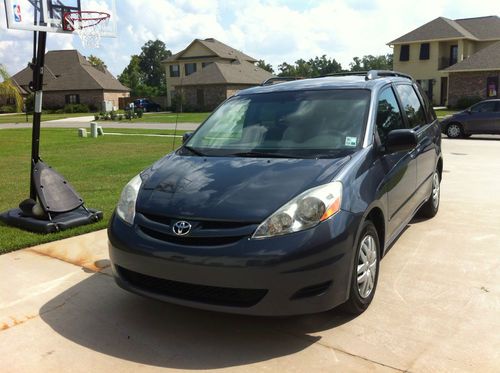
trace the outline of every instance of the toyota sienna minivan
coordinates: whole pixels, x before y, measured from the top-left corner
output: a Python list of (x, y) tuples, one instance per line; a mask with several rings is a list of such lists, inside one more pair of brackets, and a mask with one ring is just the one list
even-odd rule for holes
[(325, 77), (270, 84), (243, 90), (221, 104), (192, 135), (186, 135), (182, 146), (162, 158), (135, 177), (125, 186), (108, 230), (110, 255), (114, 277), (119, 286), (134, 293), (181, 305), (225, 312), (260, 315), (286, 315), (320, 312), (342, 305), (348, 312), (361, 313), (368, 307), (374, 296), (377, 285), (380, 259), (416, 213), (429, 218), (438, 212), (440, 197), (440, 184), (443, 167), (440, 127), (430, 103), (421, 89), (409, 76), (390, 71), (371, 71), (363, 74)]

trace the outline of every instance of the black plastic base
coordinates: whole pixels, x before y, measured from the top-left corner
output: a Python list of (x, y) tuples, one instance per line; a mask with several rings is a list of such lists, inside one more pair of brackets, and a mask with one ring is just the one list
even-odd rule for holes
[(64, 213), (54, 214), (51, 220), (38, 219), (24, 215), (20, 209), (16, 208), (0, 213), (0, 220), (6, 224), (12, 226), (36, 233), (52, 233), (99, 221), (103, 218), (103, 212), (93, 209), (88, 209), (88, 211), (81, 207), (79, 209)]

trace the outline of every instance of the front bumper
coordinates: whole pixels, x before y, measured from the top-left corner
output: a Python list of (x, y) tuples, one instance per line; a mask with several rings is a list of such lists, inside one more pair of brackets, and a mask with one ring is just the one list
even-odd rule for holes
[(335, 216), (313, 228), (305, 231), (268, 239), (253, 240), (246, 237), (232, 243), (212, 246), (192, 246), (164, 241), (147, 235), (136, 225), (130, 227), (113, 215), (108, 231), (110, 255), (114, 277), (119, 286), (134, 293), (186, 306), (224, 312), (259, 315), (286, 315), (312, 313), (326, 311), (346, 301), (349, 295), (349, 286), (353, 264), (353, 248), (360, 217), (341, 210)]

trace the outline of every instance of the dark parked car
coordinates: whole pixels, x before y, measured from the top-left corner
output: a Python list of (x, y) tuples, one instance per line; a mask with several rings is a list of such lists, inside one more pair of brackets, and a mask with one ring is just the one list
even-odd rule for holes
[(441, 122), (441, 131), (451, 138), (459, 138), (468, 137), (474, 134), (500, 134), (500, 99), (482, 101), (465, 110), (446, 117)]
[(160, 105), (147, 99), (137, 99), (133, 101), (134, 105), (134, 109), (141, 109), (145, 112), (159, 112), (161, 109)]
[(380, 260), (418, 210), (424, 217), (434, 217), (439, 207), (442, 166), (440, 126), (428, 100), (411, 78), (394, 72), (371, 71), (364, 75), (316, 78), (245, 89), (226, 101), (190, 136), (186, 136), (183, 146), (164, 157), (132, 179), (124, 189), (108, 231), (110, 256), (115, 279), (119, 286), (135, 293), (178, 304), (218, 311), (264, 315), (287, 315), (326, 311), (340, 304), (353, 313), (363, 312), (373, 299), (377, 284)]

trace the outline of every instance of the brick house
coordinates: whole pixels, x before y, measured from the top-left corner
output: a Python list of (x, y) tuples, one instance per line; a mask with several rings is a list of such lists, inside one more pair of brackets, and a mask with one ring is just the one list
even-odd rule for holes
[[(103, 101), (110, 101), (118, 108), (119, 97), (130, 97), (130, 89), (122, 85), (105, 67), (101, 68), (93, 67), (84, 56), (75, 50), (48, 51), (45, 56), (45, 65), (43, 93), (43, 109), (56, 109), (61, 108), (68, 104), (86, 104), (92, 109), (100, 110)], [(21, 93), (25, 96), (32, 78), (32, 70), (27, 67), (11, 77), (22, 89)]]
[(498, 94), (498, 78), (500, 70), (499, 50), (500, 46), (500, 17), (496, 16), (481, 17), (452, 20), (444, 17), (439, 17), (408, 33), (387, 44), (394, 47), (394, 69), (412, 75), (422, 86), (434, 105), (443, 105), (454, 106), (460, 97), (471, 96), (478, 96), (482, 98), (494, 97), (493, 93)]
[(213, 38), (196, 39), (188, 45), (185, 49), (163, 61), (166, 69), (167, 83), (167, 105), (172, 106), (172, 98), (176, 95), (183, 96), (185, 107), (191, 110), (212, 110), (224, 100), (239, 90), (258, 85), (274, 75), (256, 66), (257, 60)]

